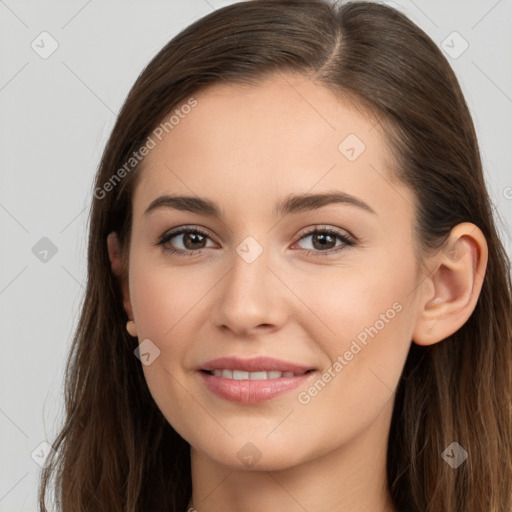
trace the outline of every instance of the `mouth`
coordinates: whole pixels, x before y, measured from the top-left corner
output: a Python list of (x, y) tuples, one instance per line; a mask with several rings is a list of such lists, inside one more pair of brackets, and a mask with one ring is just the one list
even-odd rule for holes
[(315, 369), (310, 369), (298, 372), (273, 370), (265, 371), (251, 371), (226, 369), (216, 368), (218, 369), (208, 370), (202, 369), (201, 372), (217, 377), (221, 377), (234, 380), (273, 380), (277, 379), (298, 377), (315, 371)]
[(222, 399), (244, 405), (256, 404), (283, 397), (300, 386), (306, 386), (314, 377), (318, 370), (307, 366), (270, 357), (261, 356), (249, 359), (245, 359), (238, 357), (224, 357), (215, 359), (201, 365), (197, 370), (203, 384), (209, 392)]
[(242, 405), (254, 405), (281, 397), (300, 386), (306, 386), (318, 371), (312, 369), (299, 373), (291, 372), (283, 372), (274, 370), (251, 372), (240, 370), (219, 369), (209, 370), (202, 369), (198, 372), (205, 387), (218, 398)]
[(318, 372), (316, 368), (293, 362), (266, 356), (260, 356), (247, 359), (235, 356), (217, 358), (209, 361), (196, 368), (203, 384), (207, 390), (222, 399), (244, 405), (255, 404), (281, 397), (297, 388), (308, 384)]
[(235, 356), (222, 357), (211, 360), (203, 364), (196, 369), (218, 377), (223, 377), (238, 380), (263, 380), (301, 376), (308, 372), (318, 370), (310, 366), (266, 356), (260, 356), (247, 359)]

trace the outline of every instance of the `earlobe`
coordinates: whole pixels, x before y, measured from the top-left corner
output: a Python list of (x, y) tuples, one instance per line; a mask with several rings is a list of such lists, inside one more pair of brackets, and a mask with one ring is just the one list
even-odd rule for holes
[(111, 232), (107, 237), (107, 247), (112, 271), (116, 276), (120, 284), (123, 297), (123, 305), (129, 319), (133, 319), (133, 313), (130, 298), (128, 278), (128, 271), (121, 249), (120, 241), (116, 232)]
[(443, 340), (458, 330), (464, 325), (473, 312), (480, 294), (487, 264), (488, 254), (487, 244), (484, 236), (480, 229), (472, 223), (461, 223), (453, 228), (448, 239), (441, 249), (427, 261), (427, 267), (433, 269), (425, 279), (421, 287), (419, 306), (420, 310), (413, 334), (413, 341), (419, 345), (431, 345)]

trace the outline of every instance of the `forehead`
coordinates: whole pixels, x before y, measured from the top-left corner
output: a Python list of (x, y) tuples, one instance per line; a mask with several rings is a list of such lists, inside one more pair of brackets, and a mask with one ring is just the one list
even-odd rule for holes
[[(356, 195), (370, 196), (386, 183), (384, 176), (389, 173), (393, 160), (377, 119), (373, 116), (358, 109), (356, 105), (302, 75), (283, 73), (266, 79), (258, 85), (215, 84), (193, 95), (197, 103), (192, 109), (184, 109), (161, 140), (155, 139), (156, 145), (145, 158), (141, 176), (133, 198), (135, 215), (142, 215), (144, 208), (160, 194), (181, 194), (214, 197), (227, 208), (231, 207), (249, 208), (266, 202), (271, 210), (275, 199), (294, 192), (320, 191), (326, 189), (336, 189)], [(173, 109), (180, 111), (180, 104)]]

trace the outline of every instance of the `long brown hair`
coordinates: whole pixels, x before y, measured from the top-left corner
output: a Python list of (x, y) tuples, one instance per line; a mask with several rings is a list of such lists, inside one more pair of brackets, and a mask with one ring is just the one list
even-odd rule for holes
[[(125, 253), (129, 247), (132, 193), (140, 166), (133, 159), (157, 125), (199, 90), (216, 82), (258, 83), (265, 75), (287, 70), (310, 76), (336, 93), (347, 95), (380, 118), (396, 160), (396, 177), (411, 187), (417, 197), (416, 220), (419, 254), (440, 248), (454, 226), (465, 221), (475, 223), (486, 237), (489, 253), (488, 265), (480, 297), (472, 316), (453, 336), (426, 348), (412, 343), (396, 393), (387, 456), (387, 473), (389, 488), (396, 510), (410, 512), (511, 512), (512, 508), (512, 447), (511, 402), (512, 334), (510, 261), (498, 236), (486, 187), (473, 123), (455, 74), (439, 49), (424, 32), (397, 10), (372, 2), (352, 2), (339, 5), (319, 0), (253, 0), (222, 7), (182, 30), (150, 62), (137, 79), (124, 104), (105, 149), (96, 177), (89, 227), (87, 287), (65, 374), (66, 419), (53, 446), (56, 451), (40, 478), (40, 511), (46, 511), (45, 499), (54, 476), (55, 501), (63, 512), (184, 511), (191, 493), (190, 447), (167, 422), (150, 395), (139, 360), (133, 355), (138, 342), (125, 331), (126, 316), (118, 280), (111, 271), (106, 242), (107, 234), (117, 231)], [(454, 441), (467, 451), (468, 459), (455, 470), (440, 455)]]

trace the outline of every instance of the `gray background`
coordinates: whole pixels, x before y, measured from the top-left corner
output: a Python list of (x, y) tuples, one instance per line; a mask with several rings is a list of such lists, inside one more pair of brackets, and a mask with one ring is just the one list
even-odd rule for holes
[[(89, 0), (55, 2), (0, 0), (0, 157), (1, 167), (0, 208), (1, 236), (0, 270), (1, 338), (0, 379), (0, 512), (37, 511), (36, 492), (38, 474), (48, 449), (44, 442), (54, 440), (63, 410), (62, 383), (64, 364), (78, 317), (86, 272), (86, 225), (94, 175), (103, 148), (123, 100), (142, 67), (182, 28), (216, 8), (235, 2), (209, 0), (123, 1)], [(459, 78), (474, 118), (483, 156), (488, 186), (497, 210), (503, 221), (501, 229), (509, 254), (512, 250), (509, 224), (512, 217), (512, 40), (509, 23), (512, 18), (512, 0), (464, 0), (452, 1), (403, 0), (389, 3), (399, 7), (445, 49)], [(47, 57), (53, 43), (59, 47)]]

